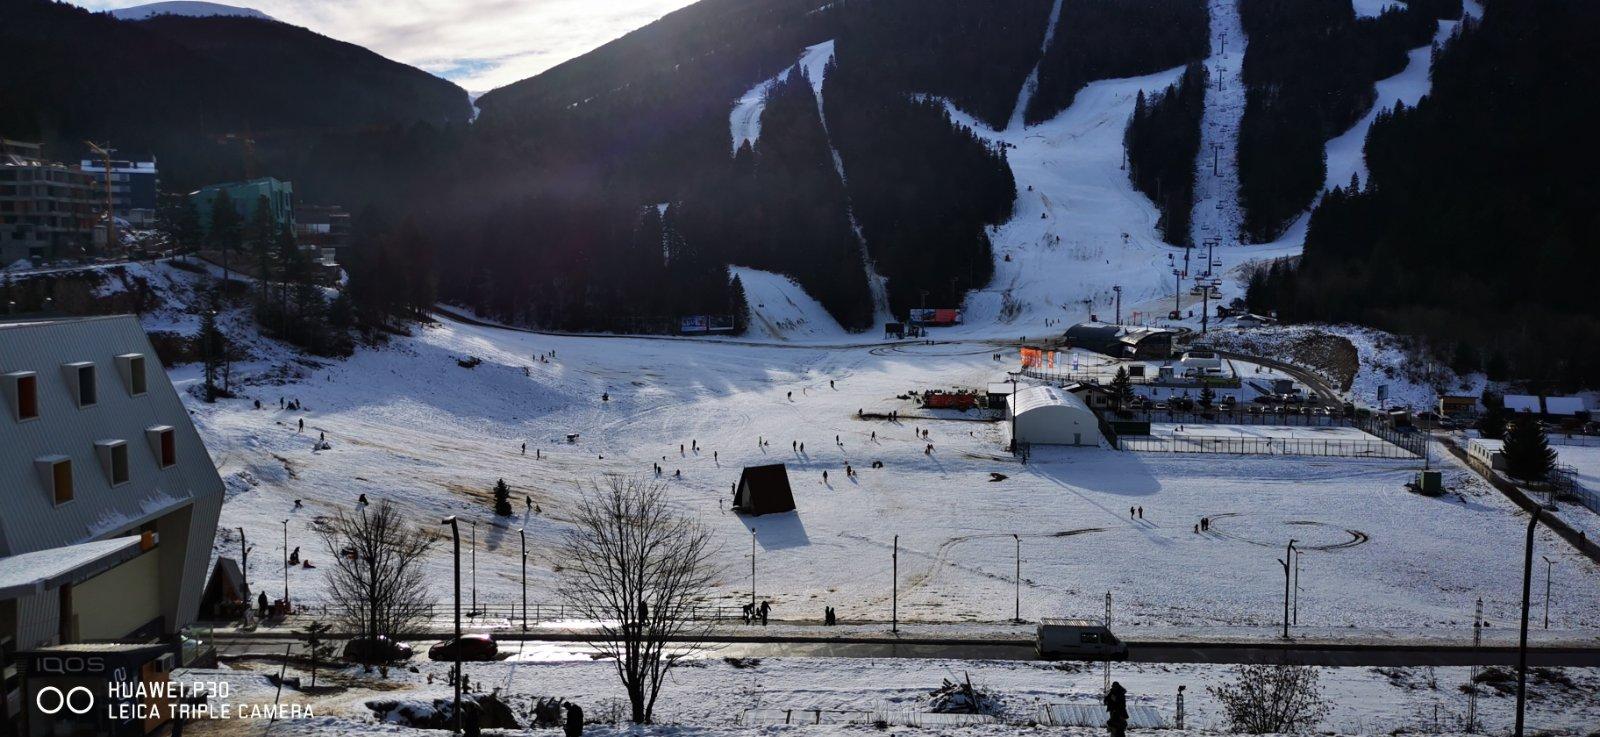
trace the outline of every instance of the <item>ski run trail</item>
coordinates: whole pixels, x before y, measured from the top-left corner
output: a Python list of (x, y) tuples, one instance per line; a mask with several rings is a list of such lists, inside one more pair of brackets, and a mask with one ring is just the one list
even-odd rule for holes
[[(874, 308), (874, 329), (892, 320), (888, 304), (885, 278), (876, 270), (860, 226), (848, 200), (848, 185), (843, 163), (829, 131), (823, 96), (826, 66), (834, 56), (834, 41), (830, 40), (806, 48), (797, 62), (810, 82), (834, 169), (846, 191), (846, 217), (860, 249), (863, 269), (868, 281)], [(760, 134), (760, 117), (764, 111), (765, 97), (776, 84), (787, 79), (794, 67), (789, 67), (774, 77), (755, 85), (738, 100), (730, 114), (730, 131), (734, 153), (746, 141), (756, 144)], [(788, 335), (781, 333), (774, 336), (786, 340)]]
[(1007, 126), (1008, 132), (1024, 128), (1027, 109), (1037, 91), (1040, 66), (1056, 34), (1063, 5), (1063, 0), (1054, 0), (1039, 54), (1039, 60), (1030, 72), (1018, 96), (1017, 102)]
[(1209, 84), (1205, 93), (1199, 154), (1196, 162), (1194, 204), (1191, 226), (1191, 241), (1198, 247), (1210, 239), (1218, 239), (1225, 247), (1240, 243), (1243, 218), (1239, 197), (1239, 174), (1237, 166), (1238, 137), (1245, 106), (1245, 89), (1242, 78), (1242, 68), (1247, 42), (1238, 11), (1237, 0), (1211, 0), (1209, 4), (1212, 55), (1204, 62), (1209, 74)]
[[(1037, 85), (1037, 67), (1020, 90), (1011, 120), (998, 131), (947, 103), (956, 121), (1006, 148), (1019, 193), (1011, 219), (990, 229), (996, 272), (988, 286), (969, 293), (963, 305), (965, 324), (939, 330), (941, 336), (965, 338), (1035, 336), (1090, 317), (1116, 318), (1115, 286), (1121, 286), (1121, 319), (1128, 323), (1168, 323), (1167, 314), (1176, 308), (1183, 316), (1179, 324), (1197, 323), (1202, 299), (1190, 293), (1191, 279), (1204, 273), (1206, 252), (1165, 242), (1155, 228), (1159, 213), (1147, 196), (1133, 188), (1123, 167), (1121, 139), (1138, 92), (1153, 96), (1178, 80), (1181, 68), (1134, 78), (1096, 81), (1086, 86), (1067, 110), (1040, 124), (1025, 126), (1020, 119)], [(1245, 95), (1241, 71), (1247, 44), (1234, 0), (1212, 0), (1212, 55), (1205, 61), (1210, 73), (1202, 124), (1202, 144), (1196, 163), (1196, 201), (1191, 232), (1196, 246), (1217, 239), (1213, 273), (1222, 278), (1222, 301), (1241, 296), (1251, 264), (1297, 255), (1302, 251), (1310, 209), (1298, 217), (1271, 243), (1240, 245), (1242, 214), (1238, 199), (1237, 146)], [(1459, 22), (1443, 21), (1430, 45), (1411, 50), (1406, 69), (1375, 84), (1376, 103), (1360, 121), (1327, 143), (1327, 188), (1347, 185), (1352, 174), (1366, 179), (1363, 144), (1378, 113), (1401, 102), (1412, 106), (1428, 92), (1432, 46), (1447, 41)], [(825, 314), (796, 315), (788, 298), (767, 302), (783, 306), (783, 314), (756, 317), (753, 322), (779, 326), (768, 335), (784, 341), (836, 342), (849, 337), (834, 333)], [(758, 139), (762, 95), (793, 68), (753, 88), (734, 105), (729, 122), (734, 142)], [(800, 56), (821, 106), (822, 69), (832, 54), (832, 41), (809, 48)], [(1064, 22), (1059, 2), (1052, 12), (1043, 49)], [(881, 278), (870, 268), (880, 321), (884, 319)], [(1385, 3), (1369, 3), (1363, 14), (1380, 12)], [(1477, 16), (1482, 9), (1469, 1), (1465, 12)], [(792, 331), (781, 327), (792, 323), (809, 327)], [(843, 178), (843, 168), (835, 153), (835, 165)], [(793, 284), (778, 291), (794, 295)]]

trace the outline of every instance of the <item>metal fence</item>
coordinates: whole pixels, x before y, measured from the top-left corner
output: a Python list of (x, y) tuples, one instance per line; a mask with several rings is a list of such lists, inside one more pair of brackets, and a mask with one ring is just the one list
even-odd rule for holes
[[(1099, 728), (1104, 727), (1109, 718), (1109, 714), (1105, 706), (1098, 704), (1045, 704), (1040, 707), (1038, 721), (1045, 726), (1058, 727), (1082, 727)], [(1128, 727), (1140, 729), (1165, 729), (1170, 726), (1160, 711), (1154, 707), (1146, 705), (1128, 705), (1127, 709), (1128, 713)]]
[(745, 726), (835, 724), (881, 724), (893, 726), (924, 727), (956, 727), (995, 723), (999, 721), (996, 717), (978, 714), (940, 713), (901, 709), (855, 710), (808, 708), (761, 708), (745, 710), (742, 721)]
[(1231, 410), (1218, 409), (1210, 411), (1156, 410), (1155, 409), (1110, 411), (1106, 413), (1109, 420), (1125, 420), (1180, 424), (1204, 425), (1209, 424), (1312, 427), (1355, 427), (1355, 419), (1336, 415), (1305, 414), (1297, 412), (1252, 412), (1239, 408)]
[[(557, 622), (584, 618), (583, 614), (562, 603), (528, 603), (525, 610), (520, 603), (479, 604), (475, 607), (463, 601), (462, 612), (464, 618), (480, 622), (494, 620), (520, 623), (526, 615), (527, 622)], [(709, 605), (689, 608), (685, 618), (690, 621), (734, 621), (743, 619), (742, 607)], [(337, 613), (337, 607), (327, 602), (318, 600), (296, 600), (294, 615), (302, 617), (327, 617)], [(422, 620), (445, 620), (454, 618), (454, 602), (446, 601), (427, 606), (422, 611)]]
[[(1238, 389), (1242, 387), (1242, 381), (1236, 376), (1214, 376), (1180, 377), (1164, 380), (1158, 377), (1139, 377), (1129, 376), (1131, 385), (1141, 385), (1198, 389), (1204, 386), (1210, 386), (1219, 389)], [(1043, 381), (1061, 384), (1076, 382), (1107, 385), (1114, 377), (1114, 372), (1077, 372), (1035, 367), (1027, 367), (1019, 370), (1020, 375)]]
[(1285, 455), (1401, 459), (1415, 458), (1419, 455), (1385, 440), (1293, 438), (1268, 438), (1225, 436), (1203, 436), (1186, 433), (1172, 436), (1122, 436), (1117, 440), (1119, 449), (1126, 451), (1219, 454)]

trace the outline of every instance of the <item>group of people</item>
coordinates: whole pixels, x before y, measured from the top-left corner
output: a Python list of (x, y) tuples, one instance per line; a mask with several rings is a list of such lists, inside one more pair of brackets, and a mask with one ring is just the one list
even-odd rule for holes
[(1210, 530), (1209, 529), (1209, 523), (1210, 521), (1208, 517), (1202, 517), (1194, 527), (1194, 532), (1198, 533)]
[(1143, 519), (1143, 510), (1142, 506), (1130, 506), (1130, 519)]
[(837, 620), (836, 613), (833, 607), (829, 606), (825, 606), (824, 623), (825, 626), (833, 626), (837, 625)]
[(763, 600), (759, 604), (753, 603), (745, 603), (742, 608), (744, 623), (748, 625), (754, 624), (757, 620), (763, 626), (767, 625), (771, 607), (770, 602)]

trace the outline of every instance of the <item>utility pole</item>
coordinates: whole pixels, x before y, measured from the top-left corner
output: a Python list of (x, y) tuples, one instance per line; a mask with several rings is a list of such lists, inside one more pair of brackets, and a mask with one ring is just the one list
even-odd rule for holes
[(1202, 289), (1202, 326), (1201, 335), (1205, 335), (1208, 331), (1209, 317), (1209, 297), (1211, 288), (1210, 281), (1201, 285)]
[(105, 144), (98, 144), (92, 141), (85, 141), (91, 150), (102, 157), (103, 169), (103, 184), (105, 192), (105, 210), (107, 233), (106, 245), (108, 249), (115, 249), (120, 245), (116, 230), (113, 192), (112, 191), (112, 176), (111, 155), (117, 150), (110, 147), (109, 142)]
[(471, 522), (471, 546), (470, 550), (471, 560), (471, 607), (470, 614), (475, 616), (479, 613), (476, 603), (476, 521)]
[(461, 654), (460, 640), (462, 633), (461, 602), (460, 539), (457, 517), (453, 515), (441, 521), (451, 527), (454, 547), (454, 624), (455, 642), (454, 653), (454, 700), (452, 734), (459, 734), (461, 730), (461, 666)]
[(751, 606), (753, 612), (756, 605), (756, 533), (753, 527), (750, 528), (751, 534)]
[(521, 582), (522, 616), (523, 621), (522, 628), (525, 632), (528, 628), (527, 609), (527, 561), (525, 528), (519, 528), (519, 537), (521, 545)]
[(1179, 685), (1176, 698), (1175, 725), (1176, 730), (1184, 730), (1185, 710), (1184, 697), (1185, 685)]
[(1113, 287), (1115, 306), (1115, 324), (1121, 325), (1121, 315), (1120, 304), (1122, 289), (1121, 285), (1114, 285)]
[(1020, 449), (1017, 440), (1016, 430), (1017, 400), (1017, 378), (1016, 374), (1011, 374), (1009, 380), (1012, 385), (1012, 395), (1009, 409), (1011, 416), (1011, 452), (1014, 454), (1018, 453)]
[[(1466, 722), (1466, 728), (1468, 732), (1475, 732), (1477, 720), (1476, 713), (1479, 666), (1475, 664), (1471, 667), (1469, 674), (1468, 693), (1468, 702)], [(1480, 597), (1476, 603), (1473, 636), (1473, 645), (1475, 650), (1481, 647), (1482, 641), (1483, 615), (1483, 602)]]
[(1172, 270), (1175, 278), (1174, 309), (1172, 315), (1173, 319), (1181, 319), (1181, 304), (1180, 300), (1182, 271), (1176, 267)]
[[(1220, 55), (1225, 57), (1226, 53), (1226, 46), (1227, 36), (1226, 32), (1220, 33)], [(1179, 728), (1181, 729), (1181, 725)]]
[(1294, 559), (1292, 609), (1293, 613), (1292, 619), (1292, 623), (1297, 626), (1298, 624), (1298, 594), (1300, 590), (1298, 582), (1301, 558), (1303, 557), (1303, 550), (1295, 549)]
[(289, 588), (289, 567), (288, 558), (287, 527), (289, 520), (285, 519), (282, 523), (283, 527), (283, 544), (284, 602), (286, 613), (290, 605)]
[(1549, 630), (1549, 614), (1551, 590), (1551, 580), (1553, 564), (1554, 562), (1546, 556), (1540, 556), (1547, 564), (1546, 586), (1543, 619), (1543, 629)]
[(1023, 621), (1020, 616), (1020, 539), (1019, 535), (1013, 533), (1013, 537), (1016, 545), (1016, 567), (1014, 617), (1014, 622), (1019, 624)]
[(1220, 150), (1222, 144), (1213, 142), (1211, 145), (1213, 149), (1214, 158), (1213, 159), (1213, 176), (1220, 176), (1219, 168), (1220, 158)]
[(1279, 560), (1284, 570), (1285, 581), (1284, 600), (1283, 627), (1282, 635), (1283, 639), (1289, 639), (1291, 582), (1291, 565), (1290, 561), (1295, 551), (1295, 539), (1291, 539), (1287, 546), (1285, 558)]
[(898, 535), (894, 536), (892, 559), (892, 632), (898, 633), (898, 591), (897, 587), (898, 579)]
[(237, 528), (240, 536), (241, 558), (241, 571), (242, 585), (248, 596), (249, 591), (248, 578), (248, 549), (244, 530), (242, 526)]
[(1517, 696), (1514, 737), (1524, 737), (1529, 614), (1531, 577), (1534, 535), (1540, 516), (1540, 510), (1536, 505), (1531, 514), (1526, 536), (1524, 570), (1518, 660)]

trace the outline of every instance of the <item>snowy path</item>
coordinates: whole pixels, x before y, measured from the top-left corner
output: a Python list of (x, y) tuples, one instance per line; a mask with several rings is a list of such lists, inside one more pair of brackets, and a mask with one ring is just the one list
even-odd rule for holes
[(1039, 68), (1054, 39), (1061, 15), (1063, 0), (1054, 0), (1039, 53), (1039, 60), (1031, 71), (1020, 90), (1015, 107), (1007, 125), (1006, 131), (1019, 131), (1025, 127), (1026, 111), (1038, 89)]
[(1237, 166), (1238, 135), (1245, 106), (1245, 87), (1242, 80), (1242, 68), (1247, 42), (1238, 11), (1237, 0), (1210, 0), (1209, 7), (1212, 54), (1204, 63), (1209, 72), (1209, 85), (1205, 93), (1199, 156), (1196, 163), (1195, 193), (1191, 227), (1193, 245), (1200, 246), (1208, 239), (1218, 238), (1224, 246), (1240, 243), (1243, 218), (1239, 197), (1239, 174)]

